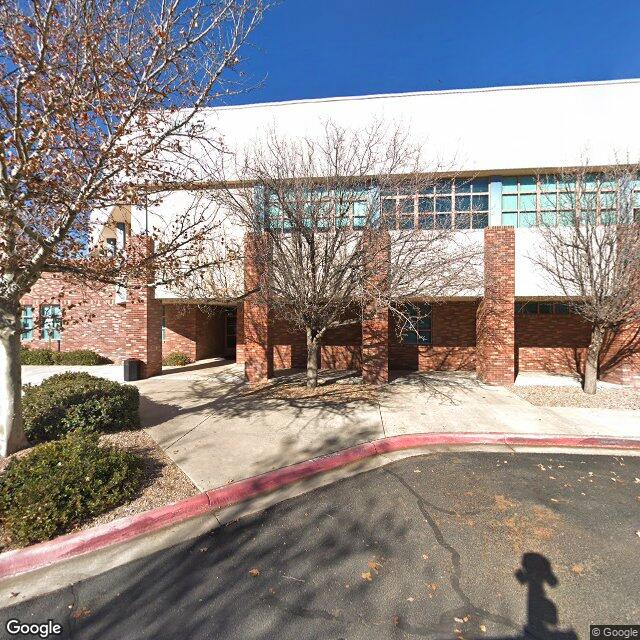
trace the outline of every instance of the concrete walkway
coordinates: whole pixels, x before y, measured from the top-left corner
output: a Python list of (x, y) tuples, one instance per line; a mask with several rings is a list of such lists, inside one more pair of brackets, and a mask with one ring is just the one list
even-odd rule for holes
[[(623, 436), (640, 437), (640, 412), (537, 407), (518, 397), (506, 388), (483, 385), (470, 374), (456, 373), (413, 374), (399, 378), (380, 390), (378, 397), (364, 395), (359, 399), (330, 395), (298, 397), (277, 392), (282, 379), (276, 379), (269, 389), (251, 389), (244, 383), (242, 367), (221, 360), (212, 360), (165, 372), (162, 376), (136, 383), (140, 389), (143, 426), (200, 489), (204, 490), (373, 439), (408, 433), (435, 432), (488, 432)], [(338, 378), (358, 396), (357, 387), (346, 373)]]
[(124, 369), (123, 365), (114, 364), (83, 366), (57, 365), (22, 365), (22, 384), (39, 384), (46, 379), (57, 374), (72, 372), (86, 372), (94, 376), (120, 382), (124, 380)]

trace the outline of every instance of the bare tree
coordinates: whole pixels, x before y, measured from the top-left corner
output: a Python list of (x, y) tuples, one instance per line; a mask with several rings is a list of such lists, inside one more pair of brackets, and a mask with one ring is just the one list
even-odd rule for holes
[[(286, 137), (271, 129), (238, 159), (234, 172), (238, 178), (232, 188), (212, 190), (211, 197), (224, 205), (228, 212), (261, 241), (253, 243), (253, 259), (259, 275), (257, 294), (271, 307), (273, 313), (307, 335), (307, 386), (316, 387), (320, 348), (327, 331), (359, 319), (365, 321), (381, 310), (391, 310), (401, 320), (397, 324), (402, 331), (414, 330), (418, 317), (403, 304), (417, 299), (425, 301), (476, 290), (481, 280), (478, 270), (482, 247), (466, 233), (455, 233), (451, 213), (438, 214), (434, 205), (434, 186), (440, 166), (425, 163), (423, 146), (412, 143), (410, 132), (402, 127), (377, 121), (358, 129), (349, 129), (327, 121), (318, 136)], [(458, 227), (471, 229), (471, 212), (458, 220)]]
[(588, 394), (596, 393), (601, 355), (608, 336), (612, 337), (629, 325), (640, 321), (640, 307), (638, 300), (640, 281), (640, 204), (636, 187), (639, 174), (639, 167), (625, 164), (598, 171), (585, 166), (556, 175), (543, 177), (541, 181), (541, 226), (542, 248), (533, 259), (544, 271), (550, 280), (568, 299), (567, 304), (573, 312), (587, 321), (591, 327), (591, 336), (586, 358), (583, 389)]
[[(233, 69), (238, 63), (240, 50), (266, 8), (264, 0), (6, 0), (0, 4), (0, 371), (1, 380), (0, 454), (5, 455), (26, 444), (21, 424), (20, 328), (19, 301), (45, 271), (69, 274), (79, 279), (124, 283), (134, 274), (154, 273), (160, 263), (169, 274), (171, 264), (184, 264), (185, 254), (198, 255), (198, 243), (206, 237), (213, 224), (206, 215), (195, 215), (192, 209), (165, 227), (152, 253), (130, 250), (121, 255), (89, 249), (92, 229), (106, 221), (99, 215), (121, 203), (141, 206), (148, 195), (144, 185), (182, 183), (191, 178), (188, 157), (200, 131), (196, 117), (202, 108), (238, 89)], [(215, 144), (201, 139), (198, 144)]]

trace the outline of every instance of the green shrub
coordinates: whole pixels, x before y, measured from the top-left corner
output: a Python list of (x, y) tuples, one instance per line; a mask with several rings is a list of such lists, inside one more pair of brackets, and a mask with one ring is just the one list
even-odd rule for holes
[(59, 354), (49, 349), (39, 348), (29, 348), (23, 347), (21, 350), (21, 364), (26, 365), (47, 365), (56, 364)]
[(23, 416), (26, 435), (32, 443), (55, 440), (76, 429), (82, 429), (86, 431), (115, 431), (139, 426), (139, 392), (136, 387), (103, 379), (83, 372), (57, 374), (46, 379), (39, 385), (23, 385)]
[(44, 348), (34, 348), (22, 347), (21, 352), (21, 363), (24, 365), (50, 365), (54, 364), (69, 365), (98, 365), (110, 363), (110, 361), (92, 350), (75, 350), (64, 352), (59, 352)]
[(110, 362), (108, 359), (91, 350), (71, 350), (73, 351), (62, 352), (59, 354), (58, 361), (59, 364), (68, 365), (97, 365), (106, 364)]
[(0, 478), (0, 521), (12, 545), (26, 545), (48, 539), (71, 530), (86, 521), (132, 498), (140, 487), (142, 476), (142, 463), (138, 457), (112, 446), (100, 445), (96, 434), (77, 431), (56, 442), (39, 445), (26, 455), (12, 460)]
[(193, 361), (185, 354), (180, 352), (173, 352), (168, 355), (162, 360), (162, 364), (166, 366), (184, 366), (189, 364)]

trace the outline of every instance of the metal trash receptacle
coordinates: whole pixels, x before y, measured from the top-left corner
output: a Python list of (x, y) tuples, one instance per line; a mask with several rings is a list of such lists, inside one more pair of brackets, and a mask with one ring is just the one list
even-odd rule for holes
[(137, 359), (131, 359), (125, 359), (123, 363), (124, 369), (124, 381), (126, 382), (139, 380), (140, 378), (141, 361)]

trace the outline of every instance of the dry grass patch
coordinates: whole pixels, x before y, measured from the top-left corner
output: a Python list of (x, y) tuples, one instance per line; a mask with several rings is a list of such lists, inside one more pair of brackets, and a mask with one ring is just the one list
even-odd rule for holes
[(579, 407), (601, 409), (621, 409), (636, 410), (640, 409), (640, 391), (624, 388), (600, 388), (595, 395), (585, 394), (579, 387), (559, 387), (536, 385), (534, 386), (512, 386), (511, 390), (520, 397), (537, 406), (570, 407)]

